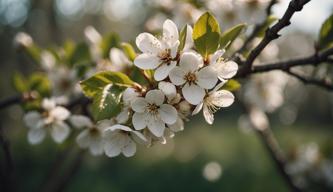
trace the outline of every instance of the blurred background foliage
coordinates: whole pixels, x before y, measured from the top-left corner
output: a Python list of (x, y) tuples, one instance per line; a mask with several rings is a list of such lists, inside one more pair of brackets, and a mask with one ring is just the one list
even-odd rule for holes
[[(104, 157), (92, 157), (86, 154), (82, 167), (70, 182), (67, 191), (228, 191), (288, 191), (287, 187), (276, 170), (255, 132), (239, 128), (238, 123), (242, 110), (236, 103), (227, 110), (221, 110), (217, 115), (214, 126), (208, 126), (201, 117), (197, 117), (187, 125), (187, 129), (167, 144), (155, 146), (151, 149), (140, 149), (136, 156), (129, 159), (122, 157), (111, 159)], [(120, 35), (122, 40), (131, 42), (138, 33), (147, 30), (145, 23), (148, 18), (156, 13), (164, 10), (153, 6), (153, 1), (135, 0), (95, 0), (0, 0), (0, 64), (1, 68), (0, 83), (1, 99), (15, 93), (11, 84), (12, 75), (18, 71), (26, 75), (40, 69), (22, 54), (14, 49), (13, 42), (14, 37), (18, 32), (23, 31), (31, 35), (36, 43), (43, 48), (62, 45), (69, 39), (78, 42), (84, 41), (84, 28), (90, 24), (103, 34), (114, 32)], [(314, 143), (327, 158), (332, 158), (333, 150), (333, 98), (332, 94), (315, 87), (305, 87), (299, 84), (297, 89), (291, 88), (286, 90), (285, 103), (279, 110), (270, 115), (271, 125), (283, 149), (292, 158), (296, 150), (301, 146)], [(38, 146), (30, 146), (26, 139), (26, 129), (22, 122), (23, 111), (16, 106), (6, 111), (1, 111), (1, 124), (4, 128), (10, 140), (15, 162), (15, 176), (17, 180), (19, 191), (36, 191), (46, 176), (50, 167), (55, 161), (58, 152), (64, 151), (70, 144), (56, 145), (49, 140)], [(287, 58), (308, 55), (311, 51), (321, 23), (333, 11), (333, 3), (325, 0), (317, 0), (307, 5), (305, 10), (294, 18), (295, 26), (284, 31), (284, 36), (276, 42), (280, 45), (279, 58)], [(280, 5), (275, 7), (274, 11), (277, 16), (281, 15), (287, 4), (283, 1)], [(195, 6), (201, 7), (204, 1), (192, 1)], [(75, 156), (76, 152), (65, 154), (70, 157)], [(0, 161), (3, 165), (3, 154), (0, 152)], [(316, 191), (322, 187), (317, 185)]]

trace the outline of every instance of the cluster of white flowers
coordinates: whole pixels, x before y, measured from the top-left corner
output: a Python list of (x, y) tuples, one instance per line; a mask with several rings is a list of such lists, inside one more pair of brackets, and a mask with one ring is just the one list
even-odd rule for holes
[[(229, 106), (235, 101), (232, 92), (223, 89), (224, 84), (237, 73), (238, 65), (232, 61), (228, 61), (222, 57), (224, 50), (218, 50), (213, 54), (205, 58), (195, 51), (192, 36), (192, 27), (187, 24), (187, 34), (183, 50), (179, 49), (180, 42), (178, 29), (175, 23), (167, 19), (163, 24), (162, 38), (157, 38), (149, 33), (140, 33), (136, 39), (136, 44), (141, 52), (134, 60), (133, 64), (141, 70), (151, 70), (153, 74), (150, 85), (146, 87), (138, 85), (126, 88), (122, 94), (122, 109), (120, 113), (111, 119), (102, 120), (95, 123), (88, 117), (81, 115), (73, 115), (66, 109), (56, 105), (55, 100), (44, 99), (41, 111), (32, 111), (26, 114), (25, 121), (29, 129), (28, 139), (30, 143), (35, 144), (40, 143), (43, 139), (47, 130), (51, 130), (51, 135), (55, 141), (60, 143), (68, 137), (71, 127), (82, 130), (76, 139), (81, 148), (88, 148), (93, 155), (99, 155), (105, 153), (109, 158), (122, 154), (127, 157), (135, 155), (137, 143), (149, 146), (157, 142), (162, 143), (184, 129), (184, 122), (190, 115), (194, 115), (202, 111), (207, 123), (212, 124), (214, 120), (214, 113), (220, 108)], [(121, 50), (112, 47), (110, 54), (110, 60), (114, 67), (100, 70), (117, 71), (124, 71), (124, 66), (131, 66), (130, 62)], [(44, 66), (53, 70), (52, 56), (44, 54)], [(93, 34), (90, 28), (87, 35), (95, 34), (95, 41), (99, 41), (99, 36), (95, 30)], [(102, 58), (95, 61), (102, 61)]]

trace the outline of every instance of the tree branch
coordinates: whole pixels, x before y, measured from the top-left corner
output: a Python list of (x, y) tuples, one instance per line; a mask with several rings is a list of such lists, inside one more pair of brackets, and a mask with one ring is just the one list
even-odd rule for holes
[(263, 129), (265, 130), (256, 129), (256, 131), (260, 137), (263, 143), (274, 163), (278, 171), (285, 181), (291, 190), (291, 191), (296, 192), (300, 192), (302, 191), (299, 187), (294, 184), (292, 179), (290, 175), (286, 172), (286, 160), (284, 155), (281, 150), (279, 145), (273, 133), (270, 128)]
[(0, 176), (2, 176), (0, 183), (2, 183), (2, 187), (0, 189), (2, 189), (5, 191), (14, 191), (14, 164), (10, 148), (10, 146), (9, 141), (6, 139), (3, 128), (0, 124), (0, 144), (1, 144), (4, 155), (5, 162), (4, 173)]
[(0, 109), (6, 108), (12, 105), (19, 104), (21, 103), (23, 99), (22, 95), (14, 95), (16, 96), (12, 96), (4, 99), (0, 101)]
[(270, 28), (267, 29), (264, 37), (261, 41), (250, 53), (245, 62), (243, 67), (238, 71), (241, 76), (251, 71), (252, 67), (254, 61), (257, 57), (268, 44), (275, 39), (276, 39), (280, 36), (278, 33), (280, 30), (289, 25), (290, 25), (290, 20), (294, 13), (302, 10), (304, 5), (310, 1), (311, 0), (291, 0), (287, 9), (282, 18), (274, 25)]
[(321, 79), (323, 80), (307, 77), (306, 77), (296, 73), (289, 70), (285, 70), (286, 73), (296, 78), (301, 81), (305, 84), (309, 84), (318, 86), (323, 88), (329, 91), (333, 91), (333, 82), (328, 79)]
[[(331, 48), (319, 53), (315, 53), (311, 56), (306, 57), (302, 58), (292, 59), (284, 61), (275, 62), (275, 63), (266, 64), (255, 66), (253, 66), (252, 70), (247, 74), (253, 73), (257, 73), (270, 71), (275, 70), (288, 70), (293, 67), (300, 66), (309, 65), (313, 65), (315, 66), (321, 63), (326, 62), (332, 62), (332, 59), (328, 57), (332, 55), (333, 55), (333, 47)], [(248, 75), (246, 74), (245, 74), (243, 75)]]
[(266, 8), (266, 18), (263, 22), (256, 24), (253, 30), (249, 36), (246, 39), (244, 43), (241, 48), (237, 51), (235, 53), (233, 56), (237, 54), (238, 53), (242, 53), (248, 46), (253, 39), (257, 36), (260, 31), (265, 25), (267, 21), (267, 18), (271, 15), (272, 9), (272, 7), (279, 1), (277, 0), (271, 0), (267, 7)]

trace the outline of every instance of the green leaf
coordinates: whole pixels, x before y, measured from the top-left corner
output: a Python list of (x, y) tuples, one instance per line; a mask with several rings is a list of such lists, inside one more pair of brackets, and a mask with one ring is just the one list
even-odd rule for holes
[(75, 64), (89, 63), (91, 61), (91, 57), (89, 48), (87, 44), (83, 42), (82, 42), (78, 44), (73, 48), (73, 50), (69, 56), (69, 62), (71, 65), (72, 66)]
[(130, 60), (130, 61), (134, 61), (134, 60), (136, 57), (136, 53), (132, 45), (128, 43), (123, 42), (122, 44), (121, 42), (121, 46), (125, 54)]
[(38, 63), (40, 62), (41, 54), (41, 49), (34, 44), (28, 47), (26, 47), (26, 52), (31, 58), (34, 62)]
[(241, 85), (238, 81), (231, 79), (232, 80), (228, 80), (225, 85), (221, 88), (223, 89), (231, 91), (235, 91), (239, 89), (241, 86)]
[(329, 17), (328, 17), (322, 25), (320, 30), (319, 37), (319, 48), (321, 49), (326, 48), (332, 45), (333, 43), (333, 14)]
[(233, 42), (244, 30), (247, 26), (246, 24), (240, 24), (231, 28), (224, 32), (221, 36), (220, 43), (220, 47), (223, 48), (227, 49)]
[(33, 91), (37, 91), (40, 95), (44, 96), (48, 96), (50, 93), (51, 89), (50, 82), (48, 78), (45, 74), (41, 73), (35, 73), (30, 76), (28, 82), (29, 80), (29, 90)]
[(180, 39), (180, 44), (178, 48), (178, 51), (182, 51), (184, 49), (186, 41), (187, 31), (187, 25), (185, 25), (181, 31), (180, 34), (179, 41)]
[(25, 77), (20, 73), (16, 72), (13, 76), (12, 83), (13, 81), (13, 85), (16, 90), (17, 91), (21, 93), (25, 92), (29, 90), (29, 86)]
[(122, 93), (124, 89), (120, 87), (110, 84), (106, 86), (102, 90), (95, 95), (92, 106), (92, 110), (94, 118), (97, 121), (105, 119), (108, 119), (115, 116), (116, 115), (121, 111), (121, 104), (120, 104)]
[(278, 18), (272, 15), (270, 15), (267, 19), (264, 24), (259, 30), (257, 34), (257, 37), (262, 37), (264, 36), (266, 31), (272, 23), (273, 24), (277, 19), (278, 21)]
[(123, 73), (119, 72), (105, 71), (107, 72), (102, 72), (98, 73), (91, 77), (85, 80), (80, 82), (80, 84), (84, 94), (88, 97), (93, 97), (97, 94), (101, 92), (107, 85), (111, 84), (123, 87), (127, 87), (133, 85), (134, 82), (126, 75)]
[(118, 35), (114, 33), (110, 33), (110, 34), (103, 37), (100, 47), (101, 47), (102, 53), (103, 58), (109, 58), (109, 53), (111, 48), (116, 47), (120, 47), (120, 39)]
[(218, 23), (214, 16), (212, 15), (208, 12), (206, 12), (206, 13), (202, 15), (194, 25), (192, 38), (193, 36), (194, 43), (197, 50), (204, 58), (206, 58), (211, 54), (215, 52), (218, 49), (220, 36), (220, 28)]

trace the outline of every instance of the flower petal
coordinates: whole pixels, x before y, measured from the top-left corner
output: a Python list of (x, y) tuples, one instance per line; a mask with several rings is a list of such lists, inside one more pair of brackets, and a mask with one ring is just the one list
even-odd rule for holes
[(209, 65), (214, 65), (219, 58), (225, 53), (225, 50), (223, 49), (219, 49), (221, 50), (218, 50), (211, 56)]
[(144, 135), (138, 131), (133, 131), (132, 130), (131, 135), (135, 141), (139, 142), (140, 143), (147, 143), (148, 141)]
[(203, 67), (197, 74), (197, 84), (201, 87), (206, 89), (210, 89), (214, 87), (216, 84), (218, 80), (216, 72), (215, 73), (214, 68), (210, 67)]
[(171, 100), (176, 97), (176, 93), (177, 94), (175, 85), (172, 84), (172, 83), (161, 81), (158, 85), (158, 87), (164, 94), (168, 99), (169, 100)]
[(171, 131), (176, 132), (178, 132), (184, 130), (184, 123), (182, 119), (178, 117), (176, 122), (174, 124), (170, 125), (167, 126), (169, 127)]
[(205, 90), (202, 88), (194, 84), (190, 85), (188, 84), (184, 84), (186, 85), (182, 88), (182, 92), (184, 97), (190, 104), (195, 105), (199, 104), (203, 99), (205, 95)]
[(203, 107), (203, 114), (205, 119), (207, 123), (211, 125), (212, 123), (213, 125), (214, 119), (214, 114), (210, 112), (207, 106), (205, 104)]
[(168, 124), (172, 124), (176, 122), (177, 118), (177, 111), (172, 105), (166, 104), (164, 104), (160, 106), (159, 111), (160, 116), (163, 121)]
[(44, 138), (45, 138), (46, 132), (44, 129), (30, 129), (28, 132), (28, 141), (29, 143), (35, 145), (33, 144), (37, 144), (41, 143)]
[(179, 65), (181, 69), (185, 72), (185, 74), (189, 72), (192, 72), (196, 71), (203, 62), (201, 57), (192, 52), (186, 52), (181, 55)]
[(178, 52), (178, 48), (180, 44), (180, 41), (177, 40), (174, 44), (174, 45), (171, 46), (170, 50), (170, 54), (171, 58), (175, 58), (176, 57)]
[(127, 143), (123, 149), (122, 147), (122, 152), (125, 157), (129, 157), (133, 156), (136, 152), (136, 145), (133, 141), (133, 140), (128, 137), (127, 138)]
[(202, 102), (196, 106), (192, 113), (192, 115), (195, 115), (199, 113), (203, 106), (203, 102)]
[(144, 113), (140, 113), (136, 112), (136, 114), (135, 112), (132, 118), (132, 123), (134, 127), (136, 130), (140, 130), (144, 129), (147, 125), (146, 114)]
[(39, 122), (41, 122), (42, 118), (42, 117), (40, 113), (36, 111), (31, 111), (26, 114), (25, 114), (24, 118), (24, 122), (27, 126), (27, 127), (32, 129), (36, 129), (40, 128), (39, 126)]
[(173, 61), (169, 64), (163, 64), (161, 65), (155, 70), (154, 77), (155, 80), (158, 81), (165, 80), (163, 79), (167, 78), (171, 70), (176, 66), (176, 62)]
[(140, 97), (139, 97), (134, 100), (133, 101), (131, 104), (132, 109), (136, 112), (140, 112), (141, 113), (145, 111), (148, 103), (147, 102), (144, 98)]
[(227, 107), (231, 105), (234, 101), (234, 95), (229, 91), (225, 90), (221, 90), (212, 93), (211, 97), (215, 98), (212, 100), (213, 104), (219, 107)]
[(148, 33), (142, 33), (138, 35), (136, 39), (136, 44), (139, 49), (143, 52), (146, 53), (156, 54), (159, 52), (160, 52), (162, 46), (160, 41), (155, 37), (152, 34)]
[(77, 136), (76, 141), (79, 146), (79, 147), (83, 148), (87, 148), (90, 144), (89, 129), (86, 129), (84, 130)]
[(89, 149), (90, 149), (91, 154), (95, 156), (100, 155), (103, 153), (104, 149), (104, 145), (103, 141), (101, 137), (92, 137), (90, 143)]
[(224, 79), (229, 79), (233, 77), (237, 73), (238, 69), (238, 64), (233, 61), (229, 61), (227, 62), (217, 63), (214, 65), (213, 66), (217, 72), (218, 74), (218, 78), (222, 81)]
[(131, 88), (127, 88), (123, 93), (122, 98), (125, 105), (129, 105), (131, 101), (135, 99), (135, 98), (139, 96), (139, 95), (138, 91), (137, 93), (135, 89), (130, 87)]
[(191, 26), (189, 25), (187, 25), (187, 32), (186, 36), (185, 45), (183, 50), (185, 51), (190, 49), (194, 46), (194, 42), (192, 36), (193, 30)]
[(175, 23), (172, 21), (168, 19), (163, 23), (163, 41), (169, 44), (169, 45), (173, 45), (179, 38), (179, 34), (178, 29)]
[(157, 90), (154, 90), (148, 91), (145, 97), (146, 101), (151, 104), (156, 104), (157, 106), (161, 106), (159, 105), (163, 104), (165, 97), (162, 91), (155, 89)]
[(82, 115), (73, 115), (69, 117), (69, 120), (72, 125), (77, 128), (92, 127), (93, 125), (92, 121), (87, 117)]
[(51, 109), (55, 108), (56, 104), (55, 100), (53, 99), (49, 99), (45, 98), (44, 100), (43, 98), (42, 104), (41, 104), (43, 108), (47, 110), (51, 110)]
[(118, 124), (114, 125), (105, 131), (110, 131), (108, 130), (112, 131), (121, 130), (122, 131), (131, 132), (132, 130), (130, 127)]
[(154, 117), (156, 116), (147, 116), (148, 118), (148, 128), (151, 132), (151, 133), (157, 137), (159, 137), (163, 136), (165, 128), (165, 123), (159, 118)]
[(51, 135), (55, 142), (60, 143), (61, 143), (68, 137), (70, 130), (69, 126), (63, 122), (57, 122), (52, 125)]
[(175, 67), (170, 71), (169, 76), (170, 79), (173, 84), (177, 86), (184, 84), (186, 82), (184, 78), (185, 74), (184, 70), (181, 68), (177, 66)]
[(122, 111), (116, 116), (116, 122), (120, 124), (123, 124), (127, 122), (129, 118), (130, 113), (129, 108), (130, 107), (124, 107)]
[(59, 107), (56, 107), (50, 111), (50, 116), (54, 117), (57, 120), (62, 121), (67, 119), (70, 115), (70, 113), (66, 108), (58, 106)]
[(145, 70), (149, 69), (153, 69), (157, 68), (160, 64), (161, 62), (160, 58), (155, 55), (150, 54), (146, 53), (144, 53), (137, 56), (134, 61), (134, 65), (140, 68)]
[(120, 134), (121, 133), (116, 133), (109, 131), (107, 133), (106, 131), (104, 147), (105, 154), (109, 157), (113, 157), (117, 156), (121, 153), (121, 149), (124, 145), (126, 137)]

